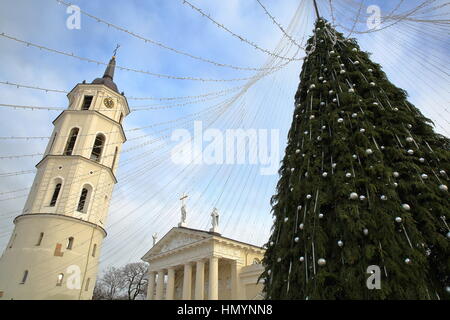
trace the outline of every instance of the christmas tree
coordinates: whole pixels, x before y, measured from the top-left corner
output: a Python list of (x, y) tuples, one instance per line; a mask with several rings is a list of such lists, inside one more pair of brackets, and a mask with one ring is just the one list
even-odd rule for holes
[(264, 289), (268, 299), (450, 299), (450, 206), (448, 188), (448, 175), (450, 168), (450, 139), (434, 132), (430, 122), (415, 106), (408, 102), (406, 92), (390, 83), (380, 65), (371, 61), (368, 53), (361, 51), (355, 39), (345, 39), (325, 19), (317, 19), (314, 34), (308, 41), (307, 50), (295, 99), (295, 109), (284, 158), (281, 165), (277, 193), (271, 200), (274, 223), (264, 259)]

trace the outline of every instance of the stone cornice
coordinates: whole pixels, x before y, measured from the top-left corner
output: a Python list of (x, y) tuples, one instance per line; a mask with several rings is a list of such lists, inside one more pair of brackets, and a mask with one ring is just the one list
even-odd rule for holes
[(22, 214), (16, 217), (13, 221), (15, 223), (19, 220), (27, 218), (38, 217), (46, 217), (57, 218), (67, 220), (72, 222), (76, 222), (84, 224), (99, 230), (102, 232), (104, 237), (108, 236), (106, 230), (102, 227), (94, 223), (81, 219), (65, 215), (60, 214), (48, 213), (29, 213), (27, 214)]
[(48, 158), (53, 158), (60, 157), (70, 159), (75, 157), (84, 161), (86, 161), (92, 164), (99, 166), (107, 171), (111, 176), (115, 184), (116, 183), (118, 182), (111, 168), (93, 160), (92, 160), (80, 155), (72, 155), (68, 156), (64, 155), (57, 155), (47, 154), (37, 163), (35, 167), (37, 168)]

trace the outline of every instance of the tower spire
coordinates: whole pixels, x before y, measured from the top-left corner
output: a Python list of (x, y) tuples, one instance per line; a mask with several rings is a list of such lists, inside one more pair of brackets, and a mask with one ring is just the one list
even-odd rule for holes
[(103, 78), (108, 78), (111, 80), (113, 80), (115, 68), (116, 63), (115, 59), (115, 55), (114, 57), (113, 55), (109, 62), (107, 67), (106, 68), (104, 73)]

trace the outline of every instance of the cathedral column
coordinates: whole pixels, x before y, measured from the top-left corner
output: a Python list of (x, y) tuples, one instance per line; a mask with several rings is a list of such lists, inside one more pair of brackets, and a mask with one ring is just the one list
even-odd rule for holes
[(149, 271), (148, 274), (148, 283), (147, 296), (147, 300), (154, 300), (155, 279), (155, 272), (151, 271)]
[(198, 260), (196, 263), (196, 273), (195, 294), (195, 299), (198, 300), (203, 300), (204, 298), (204, 270), (205, 262), (202, 260)]
[(209, 300), (218, 300), (218, 257), (213, 256), (210, 258), (209, 265)]
[(231, 263), (231, 299), (236, 300), (242, 299), (241, 295), (241, 291), (239, 275), (241, 267), (237, 260), (233, 260)]
[(183, 287), (183, 297), (182, 295), (183, 300), (191, 300), (192, 282), (192, 266), (190, 263), (186, 263), (184, 266), (184, 270)]
[(160, 270), (159, 269), (158, 274), (156, 289), (156, 296), (155, 300), (162, 300), (163, 296), (164, 278), (164, 270)]
[(166, 300), (173, 300), (174, 298), (175, 277), (175, 268), (173, 267), (169, 267), (168, 270), (168, 274), (166, 292)]

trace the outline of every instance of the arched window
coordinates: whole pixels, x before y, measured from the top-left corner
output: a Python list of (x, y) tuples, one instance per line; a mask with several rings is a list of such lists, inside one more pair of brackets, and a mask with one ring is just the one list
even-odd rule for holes
[(94, 244), (93, 246), (92, 253), (92, 257), (95, 257), (96, 254), (97, 244)]
[(93, 96), (84, 96), (82, 108), (82, 110), (89, 110), (90, 107), (93, 99)]
[(102, 134), (97, 134), (96, 138), (95, 139), (94, 144), (90, 158), (92, 160), (99, 162), (103, 149), (105, 142), (105, 136)]
[(36, 246), (40, 246), (42, 242), (44, 235), (44, 234), (42, 231), (39, 236), (38, 241), (36, 245)]
[(58, 132), (55, 132), (52, 138), (52, 140), (50, 146), (48, 150), (48, 153), (51, 153), (53, 146), (57, 136)]
[(50, 203), (50, 206), (53, 207), (55, 206), (59, 195), (62, 184), (61, 183), (57, 183), (54, 190)]
[(63, 281), (64, 277), (64, 275), (65, 274), (62, 273), (58, 274), (56, 286), (62, 286)]
[(25, 270), (23, 276), (22, 280), (20, 284), (25, 284), (26, 280), (27, 280), (28, 274), (29, 273), (28, 270)]
[(87, 205), (87, 200), (89, 192), (88, 188), (84, 187), (81, 192), (81, 193), (78, 204), (77, 209), (77, 211), (81, 212), (85, 212)]
[(79, 132), (79, 129), (77, 128), (72, 128), (72, 130), (70, 132), (66, 145), (64, 152), (64, 155), (72, 155), (73, 150), (76, 142), (77, 136)]
[(73, 237), (69, 237), (67, 243), (66, 249), (71, 250), (73, 246), (74, 240), (74, 238)]

